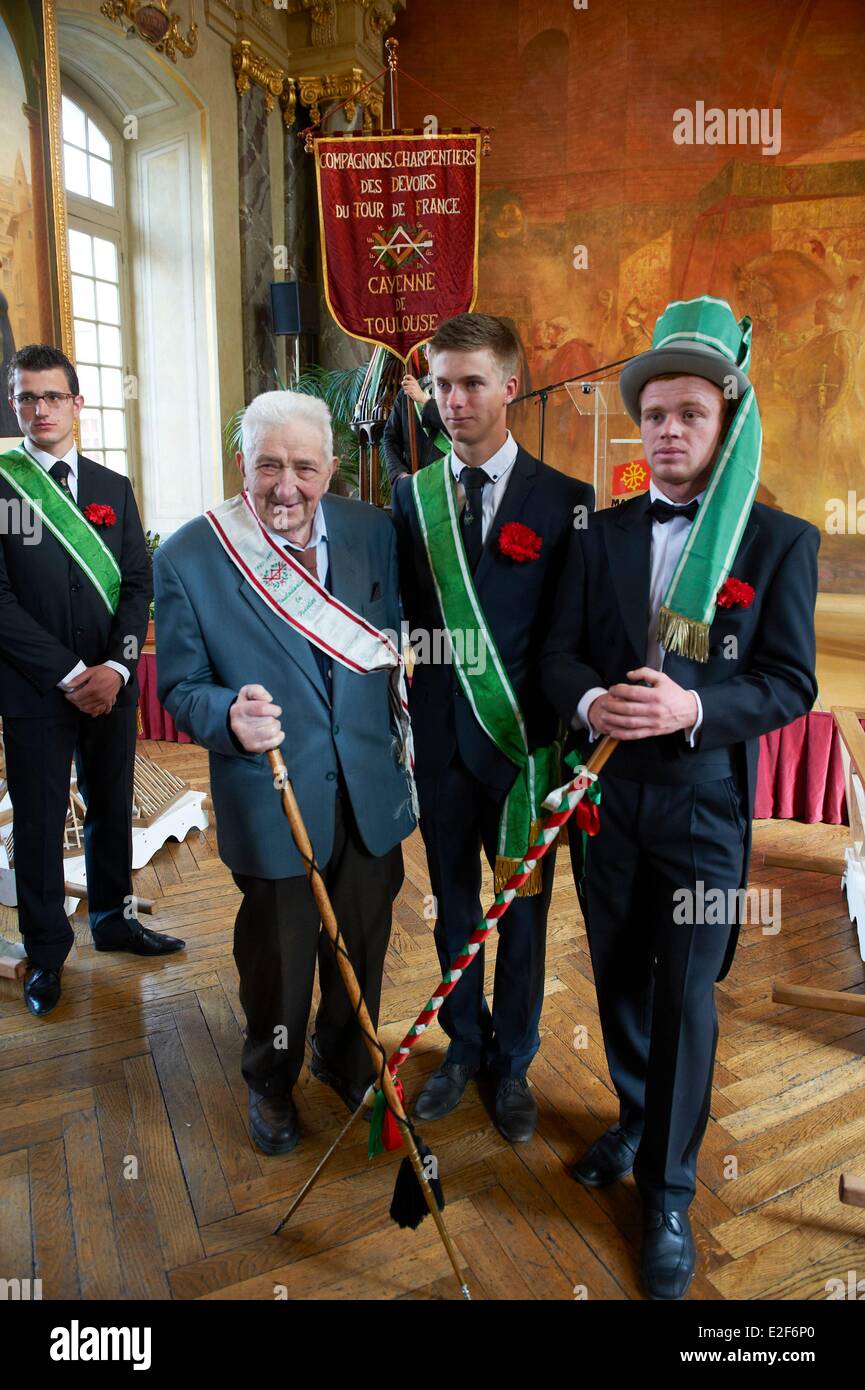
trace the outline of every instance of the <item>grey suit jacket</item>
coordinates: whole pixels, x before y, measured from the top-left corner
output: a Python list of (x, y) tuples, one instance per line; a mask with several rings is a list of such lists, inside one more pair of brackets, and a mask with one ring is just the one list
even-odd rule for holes
[[(359, 674), (333, 662), (332, 701), (310, 644), (261, 602), (223, 550), (204, 516), (189, 522), (157, 550), (154, 568), (159, 697), (183, 732), (208, 749), (220, 855), (233, 873), (275, 879), (304, 873), (265, 754), (247, 755), (233, 739), (228, 722), (229, 709), (242, 685), (260, 682), (282, 709), (281, 724), (287, 735), (280, 748), (319, 863), (324, 868), (332, 852), (338, 776), (340, 769), (363, 843), (371, 855), (383, 855), (414, 829), (407, 775), (397, 760), (397, 742), (390, 711), (387, 673)], [(329, 584), (332, 593), (380, 629), (400, 630), (395, 533), (389, 519), (370, 505), (327, 494), (322, 500), (328, 536)]]

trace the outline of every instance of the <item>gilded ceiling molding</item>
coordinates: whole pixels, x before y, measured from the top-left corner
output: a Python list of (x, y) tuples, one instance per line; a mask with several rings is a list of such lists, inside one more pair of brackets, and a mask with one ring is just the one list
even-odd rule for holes
[(311, 42), (314, 47), (328, 47), (335, 46), (337, 42), (337, 25), (336, 0), (301, 0), (301, 8), (310, 13), (311, 27)]
[(385, 33), (395, 22), (394, 4), (389, 0), (359, 0), (366, 14), (366, 22), (369, 33), (375, 37), (382, 37)]
[(279, 99), (282, 112), (283, 124), (287, 130), (295, 123), (297, 100), (297, 88), (294, 78), (286, 77), (284, 87)]
[(371, 131), (375, 123), (381, 126), (384, 94), (371, 87), (357, 100), (353, 99), (364, 85), (364, 75), (360, 68), (354, 67), (348, 72), (341, 74), (306, 76), (298, 78), (299, 91), (298, 98), (302, 105), (309, 107), (312, 125), (318, 125), (322, 120), (321, 103), (328, 105), (343, 100), (346, 119), (352, 123), (359, 105), (363, 114), (363, 128), (365, 132)]
[(240, 39), (232, 48), (232, 64), (235, 75), (235, 83), (238, 94), (242, 95), (248, 92), (253, 82), (265, 90), (265, 108), (268, 114), (273, 111), (276, 99), (282, 96), (285, 83), (285, 73), (270, 63), (260, 54), (255, 51), (249, 39)]
[(105, 0), (101, 5), (101, 13), (111, 21), (120, 25), (126, 30), (127, 36), (135, 34), (160, 53), (164, 53), (175, 64), (178, 51), (185, 57), (192, 57), (197, 51), (198, 29), (194, 15), (194, 0), (190, 0), (190, 22), (185, 38), (180, 28), (182, 21), (179, 15), (172, 12), (167, 0)]

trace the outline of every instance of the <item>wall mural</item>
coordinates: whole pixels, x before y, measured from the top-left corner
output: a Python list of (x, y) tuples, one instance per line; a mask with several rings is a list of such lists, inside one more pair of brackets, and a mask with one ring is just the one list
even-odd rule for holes
[[(395, 26), (404, 66), (446, 94), (467, 118), (494, 127), (492, 155), (482, 162), (479, 309), (512, 318), (525, 344), (525, 374), (534, 388), (648, 348), (655, 319), (669, 300), (705, 292), (727, 298), (738, 316), (748, 312), (754, 320), (753, 371), (765, 428), (761, 499), (806, 517), (822, 530), (821, 588), (841, 592), (861, 591), (865, 576), (865, 534), (826, 532), (827, 515), (865, 478), (865, 86), (865, 28), (861, 0), (731, 0), (722, 8), (692, 0), (615, 0), (578, 9), (568, 0), (525, 0), (472, 7), (472, 42), (453, 42), (466, 19), (463, 0), (436, 0), (434, 25), (426, 5), (412, 5)], [(545, 457), (560, 468), (589, 479), (592, 465), (591, 427), (563, 392), (549, 403)], [(402, 123), (419, 126), (430, 113), (445, 127), (459, 122), (451, 111), (404, 83)], [(514, 424), (529, 447), (537, 446), (537, 410), (533, 405)]]

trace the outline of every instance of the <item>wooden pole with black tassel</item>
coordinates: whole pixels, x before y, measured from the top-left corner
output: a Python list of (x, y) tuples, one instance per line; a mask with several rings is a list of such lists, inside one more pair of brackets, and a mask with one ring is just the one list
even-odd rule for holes
[(296, 846), (304, 863), (323, 926), (333, 946), (338, 967), (375, 1068), (380, 1072), (379, 1081), (388, 1107), (401, 1131), (408, 1153), (400, 1166), (390, 1213), (399, 1226), (416, 1228), (428, 1210), (433, 1218), (464, 1299), (470, 1299), (470, 1293), (461, 1273), (457, 1253), (446, 1227), (442, 1211), (444, 1199), (433, 1156), (419, 1138), (407, 1116), (393, 1079), (386, 1065), (386, 1053), (373, 1026), (352, 965), (341, 939), (338, 925), (321, 872), (316, 864), (312, 845), (281, 754), (277, 749), (267, 753), (276, 789), (281, 792), (283, 806)]

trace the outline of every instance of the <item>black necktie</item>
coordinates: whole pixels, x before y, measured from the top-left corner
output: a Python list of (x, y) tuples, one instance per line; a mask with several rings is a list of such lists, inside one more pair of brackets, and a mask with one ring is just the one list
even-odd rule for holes
[(699, 509), (699, 502), (695, 499), (684, 505), (677, 506), (656, 498), (651, 503), (648, 509), (648, 516), (662, 524), (678, 516), (684, 516), (692, 523)]
[(68, 477), (71, 470), (70, 465), (63, 460), (59, 460), (51, 466), (49, 471), (51, 475), (55, 480), (64, 490), (69, 491), (69, 486)]
[(475, 571), (482, 549), (482, 509), (483, 487), (491, 480), (482, 467), (465, 466), (460, 475), (460, 481), (465, 491), (466, 501), (461, 520), (462, 534), (471, 571)]

